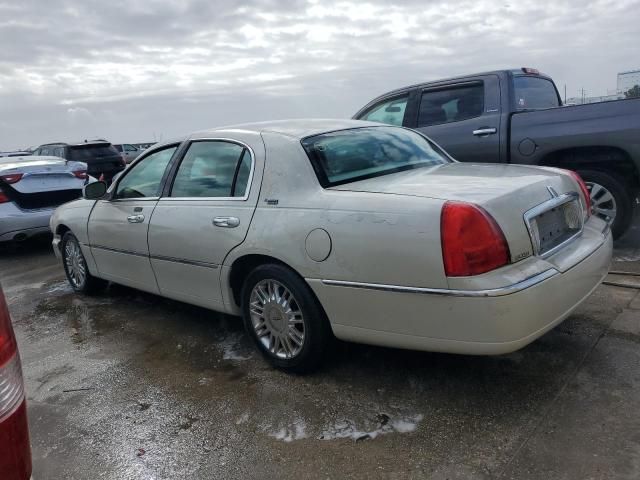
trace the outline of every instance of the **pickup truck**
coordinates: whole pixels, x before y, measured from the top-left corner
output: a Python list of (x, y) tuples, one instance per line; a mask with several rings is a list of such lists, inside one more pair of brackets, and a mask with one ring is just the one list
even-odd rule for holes
[(414, 85), (389, 92), (376, 98), (363, 107), (353, 118), (405, 126), (420, 131), (438, 143), (457, 160), (467, 162), (513, 163), (556, 167), (575, 170), (582, 176), (590, 191), (593, 214), (610, 221), (614, 237), (619, 237), (629, 228), (640, 183), (640, 98), (583, 105), (563, 106), (558, 90), (550, 77), (530, 68), (495, 71)]

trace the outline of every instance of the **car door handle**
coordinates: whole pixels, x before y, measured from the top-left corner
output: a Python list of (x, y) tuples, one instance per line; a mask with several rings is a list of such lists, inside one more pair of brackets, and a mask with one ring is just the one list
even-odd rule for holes
[(496, 134), (498, 129), (494, 128), (481, 128), (476, 130), (475, 129), (472, 133), (476, 136), (483, 136), (487, 135)]
[(128, 222), (131, 223), (141, 223), (144, 221), (145, 217), (143, 214), (137, 214), (135, 215), (131, 215), (127, 217)]
[(215, 217), (213, 220), (213, 224), (218, 227), (233, 228), (239, 226), (240, 220), (236, 217)]

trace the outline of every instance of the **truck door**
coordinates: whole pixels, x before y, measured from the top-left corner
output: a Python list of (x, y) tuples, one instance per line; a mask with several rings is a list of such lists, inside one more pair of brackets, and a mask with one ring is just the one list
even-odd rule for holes
[(411, 124), (404, 125), (414, 128), (430, 137), (439, 144), (458, 161), (499, 163), (501, 159), (500, 152), (500, 123), (501, 119), (499, 78), (495, 74), (474, 79), (423, 88), (417, 99), (418, 103), (414, 119), (407, 119)]

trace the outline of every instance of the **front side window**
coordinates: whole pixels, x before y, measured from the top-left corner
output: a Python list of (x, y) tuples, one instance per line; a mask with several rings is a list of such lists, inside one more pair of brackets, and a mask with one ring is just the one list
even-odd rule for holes
[(388, 100), (382, 102), (368, 110), (365, 114), (359, 117), (360, 120), (364, 120), (394, 125), (398, 126), (402, 126), (408, 99), (408, 96), (404, 96)]
[(423, 92), (420, 105), (418, 120), (418, 127), (423, 127), (438, 124), (460, 121), (480, 116), (482, 114), (484, 106), (484, 88), (482, 84), (473, 85), (442, 90), (428, 91)]
[(191, 144), (177, 171), (170, 197), (212, 198), (243, 197), (247, 191), (251, 165), (251, 155), (247, 148), (241, 145), (225, 141), (197, 141)]
[(118, 184), (115, 197), (119, 199), (128, 198), (134, 198), (155, 197), (159, 196), (161, 187), (162, 179), (168, 164), (177, 148), (177, 145), (153, 153), (134, 165), (126, 174)]
[(423, 136), (408, 129), (393, 127), (365, 127), (321, 134), (303, 139), (301, 143), (310, 159), (322, 186), (328, 187), (412, 169), (432, 166), (451, 162), (442, 151)]
[(126, 144), (127, 145), (123, 145), (125, 151), (128, 152), (134, 152), (138, 150), (134, 147), (134, 146)]
[(517, 76), (513, 78), (515, 101), (515, 109), (520, 110), (556, 108), (560, 106), (560, 101), (554, 84), (549, 80), (544, 78), (532, 76)]

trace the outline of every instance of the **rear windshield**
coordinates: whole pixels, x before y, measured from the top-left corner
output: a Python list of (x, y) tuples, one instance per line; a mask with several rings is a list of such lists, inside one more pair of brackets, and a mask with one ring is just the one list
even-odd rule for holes
[(559, 107), (560, 103), (554, 84), (549, 80), (541, 77), (525, 76), (517, 76), (513, 78), (515, 98), (515, 110), (545, 109)]
[(412, 169), (432, 166), (451, 162), (441, 150), (420, 134), (406, 129), (393, 127), (365, 127), (322, 134), (303, 139), (301, 143), (310, 159), (322, 186), (328, 187)]
[(78, 161), (83, 161), (99, 157), (104, 157), (119, 156), (118, 151), (110, 144), (102, 144), (98, 145), (94, 144), (89, 144), (87, 145), (69, 146), (69, 160)]

